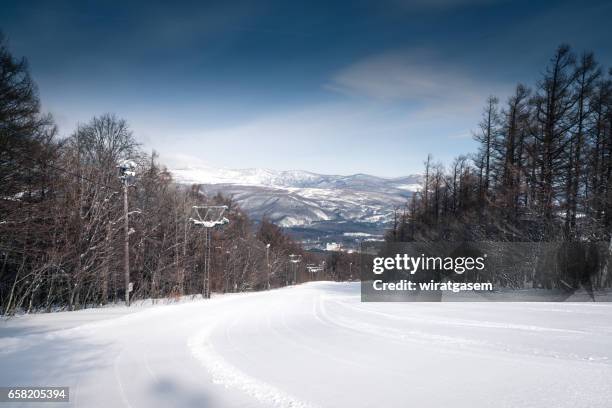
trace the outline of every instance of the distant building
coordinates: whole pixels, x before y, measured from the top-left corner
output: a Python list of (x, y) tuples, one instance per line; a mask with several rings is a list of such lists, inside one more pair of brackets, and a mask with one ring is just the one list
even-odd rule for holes
[(331, 243), (326, 243), (326, 251), (342, 251), (342, 245), (339, 243), (333, 242), (329, 242)]

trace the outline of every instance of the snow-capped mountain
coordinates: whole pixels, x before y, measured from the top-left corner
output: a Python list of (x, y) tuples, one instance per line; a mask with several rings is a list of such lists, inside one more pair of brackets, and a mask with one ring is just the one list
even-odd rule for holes
[(240, 169), (222, 169), (210, 167), (187, 167), (171, 170), (179, 182), (189, 184), (226, 184), (248, 186), (258, 186), (278, 188), (326, 188), (377, 189), (384, 187), (415, 192), (419, 187), (419, 176), (414, 175), (405, 177), (393, 178), (385, 178), (362, 174), (357, 174), (348, 176), (334, 175), (325, 175), (301, 170), (279, 171), (258, 168)]
[(297, 170), (289, 171), (277, 171), (265, 169), (220, 169), (209, 167), (190, 167), (171, 170), (178, 182), (188, 184), (200, 184), (202, 193), (215, 195), (218, 191), (233, 197), (237, 204), (253, 218), (259, 220), (265, 217), (283, 227), (294, 229), (305, 229), (328, 232), (332, 230), (341, 235), (367, 234), (380, 235), (388, 222), (392, 221), (394, 208), (403, 206), (412, 194), (420, 188), (420, 176), (416, 175), (396, 178), (385, 178), (362, 174), (345, 176), (339, 175), (326, 175)]

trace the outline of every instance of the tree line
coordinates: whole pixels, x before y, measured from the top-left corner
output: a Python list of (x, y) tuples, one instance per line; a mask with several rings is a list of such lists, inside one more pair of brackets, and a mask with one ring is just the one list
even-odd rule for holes
[(0, 37), (0, 304), (2, 313), (66, 308), (73, 309), (121, 300), (126, 292), (123, 277), (125, 218), (118, 165), (128, 158), (137, 164), (135, 177), (128, 190), (130, 279), (133, 284), (132, 297), (136, 299), (170, 297), (204, 292), (205, 233), (189, 220), (194, 217), (193, 206), (226, 205), (229, 224), (212, 231), (210, 258), (210, 289), (220, 292), (258, 290), (282, 286), (307, 279), (304, 264), (317, 261), (276, 226), (265, 220), (257, 225), (228, 197), (218, 195), (211, 197), (204, 196), (197, 185), (185, 186), (175, 183), (167, 169), (159, 163), (157, 155), (144, 153), (125, 120), (110, 114), (98, 116), (81, 125), (67, 137), (60, 137), (52, 116), (42, 113), (36, 86), (30, 75), (26, 60), (13, 57), (4, 40)]
[(435, 240), (560, 241), (609, 241), (612, 228), (612, 189), (610, 185), (612, 170), (612, 71), (605, 72), (591, 52), (585, 52), (578, 56), (566, 45), (560, 45), (535, 86), (517, 85), (512, 95), (502, 104), (496, 96), (489, 97), (484, 108), (481, 122), (473, 136), (478, 144), (478, 152), (459, 156), (448, 166), (435, 162), (430, 154), (426, 160), (422, 188), (403, 209), (397, 209), (394, 225), (387, 233), (387, 241)]
[(534, 87), (518, 84), (513, 93), (503, 104), (494, 95), (487, 99), (477, 131), (472, 134), (479, 148), (474, 154), (460, 155), (448, 166), (435, 162), (431, 154), (425, 159), (422, 187), (403, 208), (396, 210), (394, 223), (385, 236), (386, 242), (404, 242), (409, 241), (434, 245), (441, 241), (469, 243), (488, 242), (458, 247), (457, 253), (481, 253), (486, 246), (489, 258), (500, 264), (491, 269), (462, 278), (492, 282), (500, 286), (566, 289), (571, 292), (582, 286), (592, 293), (593, 288), (612, 287), (612, 275), (609, 266), (612, 256), (612, 189), (610, 185), (612, 173), (612, 70), (605, 72), (591, 52), (584, 52), (578, 56), (566, 45), (560, 45)]

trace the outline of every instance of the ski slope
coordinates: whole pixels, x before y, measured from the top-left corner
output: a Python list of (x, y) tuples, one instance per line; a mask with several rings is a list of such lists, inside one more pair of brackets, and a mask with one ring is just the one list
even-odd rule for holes
[[(0, 322), (0, 386), (70, 386), (70, 407), (399, 407), (611, 407), (612, 395), (612, 304), (578, 303), (360, 303), (358, 284), (318, 282), (268, 292), (228, 295), (170, 305), (115, 307), (20, 317)], [(3, 402), (2, 407), (20, 406)]]

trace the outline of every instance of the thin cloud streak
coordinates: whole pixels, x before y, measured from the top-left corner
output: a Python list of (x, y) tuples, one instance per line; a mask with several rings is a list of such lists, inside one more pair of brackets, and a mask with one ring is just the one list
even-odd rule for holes
[(460, 108), (467, 102), (476, 102), (481, 103), (487, 95), (504, 91), (506, 87), (480, 78), (473, 78), (467, 73), (462, 71), (460, 66), (450, 63), (428, 51), (419, 50), (415, 51), (401, 51), (387, 52), (364, 59), (346, 68), (334, 76), (328, 88), (348, 95), (363, 96), (389, 102), (395, 101), (414, 102), (423, 105), (441, 105), (445, 106), (462, 101)]

